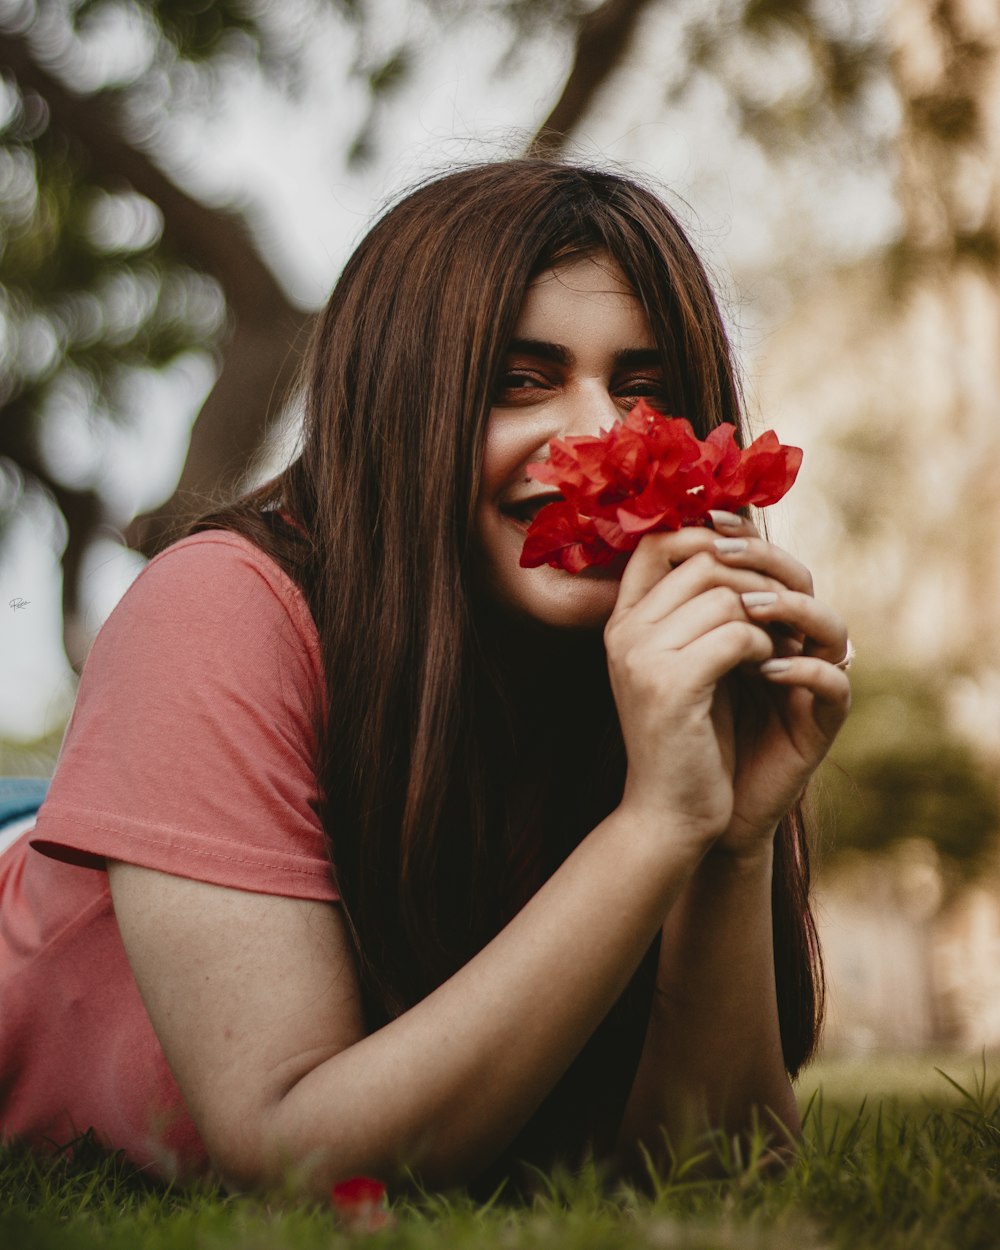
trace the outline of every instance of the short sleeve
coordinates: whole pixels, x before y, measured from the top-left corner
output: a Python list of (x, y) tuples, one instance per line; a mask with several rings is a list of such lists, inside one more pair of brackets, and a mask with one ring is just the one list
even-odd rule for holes
[(52, 783), (37, 818), (31, 845), (51, 857), (93, 868), (112, 858), (219, 885), (299, 898), (331, 900), (338, 896), (318, 808), (316, 735), (324, 694), (319, 648), (314, 623), (299, 589), (269, 557), (240, 535), (209, 530), (183, 540), (160, 554), (141, 572), (100, 631), (87, 658)]

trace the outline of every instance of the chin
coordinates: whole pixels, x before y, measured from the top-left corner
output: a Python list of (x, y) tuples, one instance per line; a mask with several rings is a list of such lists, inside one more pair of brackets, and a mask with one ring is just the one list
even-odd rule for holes
[(544, 567), (537, 569), (516, 569), (509, 578), (498, 579), (488, 589), (490, 599), (501, 610), (525, 623), (530, 622), (552, 629), (583, 631), (598, 631), (604, 628), (614, 608), (618, 594), (620, 573), (602, 569), (591, 569), (574, 575), (561, 570)]
[(518, 562), (528, 526), (493, 512), (480, 530), (477, 557), (477, 581), (484, 596), (505, 615), (522, 622), (559, 630), (600, 631), (605, 626), (616, 604), (620, 581), (628, 557), (624, 556), (609, 566), (589, 568), (574, 574), (553, 567), (523, 568)]

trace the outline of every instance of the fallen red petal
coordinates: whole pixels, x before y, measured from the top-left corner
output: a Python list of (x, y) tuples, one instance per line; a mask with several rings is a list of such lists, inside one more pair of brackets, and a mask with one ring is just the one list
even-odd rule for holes
[(386, 1186), (379, 1180), (363, 1176), (357, 1176), (333, 1185), (330, 1196), (331, 1204), (339, 1210), (345, 1211), (352, 1210), (360, 1206), (381, 1203), (386, 1197)]

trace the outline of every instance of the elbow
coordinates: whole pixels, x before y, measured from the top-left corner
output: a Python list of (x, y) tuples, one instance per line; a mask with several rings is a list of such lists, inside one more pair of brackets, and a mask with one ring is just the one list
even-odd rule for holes
[(240, 1113), (200, 1127), (213, 1174), (230, 1193), (279, 1193), (290, 1198), (327, 1199), (332, 1183), (360, 1173), (361, 1169), (350, 1169), (347, 1160), (337, 1159), (336, 1143), (318, 1145), (308, 1142), (304, 1134), (289, 1133), (281, 1122), (279, 1107), (245, 1109)]
[(224, 1123), (203, 1129), (202, 1136), (213, 1174), (229, 1193), (257, 1193), (291, 1188), (289, 1182), (295, 1178), (304, 1176), (304, 1169), (290, 1155), (283, 1160), (281, 1153), (268, 1146), (266, 1133), (260, 1120), (247, 1116), (237, 1125)]
[(318, 1132), (315, 1125), (303, 1125), (297, 1116), (289, 1120), (288, 1109), (281, 1104), (204, 1127), (202, 1134), (213, 1172), (228, 1191), (238, 1193), (271, 1193), (327, 1201), (334, 1184), (359, 1177), (373, 1177), (390, 1186), (417, 1179), (427, 1189), (445, 1189), (470, 1182), (493, 1161), (493, 1152), (478, 1149), (469, 1141), (459, 1150), (447, 1124), (434, 1117), (409, 1132), (403, 1125), (379, 1126), (375, 1118), (341, 1131)]
[(363, 1175), (375, 1176), (384, 1181), (391, 1179), (380, 1170), (347, 1160), (334, 1146), (299, 1149), (261, 1137), (253, 1141), (217, 1140), (207, 1148), (212, 1171), (227, 1192), (234, 1194), (277, 1194), (293, 1200), (329, 1200), (331, 1188), (337, 1183)]

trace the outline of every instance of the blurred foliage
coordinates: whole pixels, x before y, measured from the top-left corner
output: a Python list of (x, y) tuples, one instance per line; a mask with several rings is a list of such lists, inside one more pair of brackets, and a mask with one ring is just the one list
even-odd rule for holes
[[(163, 185), (149, 154), (175, 114), (211, 112), (237, 72), (259, 73), (289, 92), (299, 83), (310, 24), (320, 14), (339, 15), (355, 35), (358, 75), (373, 105), (361, 129), (373, 127), (376, 107), (405, 81), (405, 58), (394, 50), (380, 60), (367, 46), (362, 5), (351, 0), (291, 0), (281, 6), (253, 0), (48, 0), (7, 5), (0, 13), (0, 478), (0, 545), (30, 493), (43, 492), (65, 522), (63, 601), (67, 654), (79, 666), (88, 640), (78, 618), (78, 580), (85, 550), (106, 523), (121, 528), (130, 517), (112, 515), (102, 489), (100, 451), (79, 464), (69, 448), (55, 456), (65, 415), (89, 430), (95, 450), (101, 448), (108, 423), (134, 420), (140, 391), (133, 386), (135, 370), (159, 369), (191, 349), (212, 354), (221, 364), (235, 311), (222, 274), (260, 273), (260, 259), (223, 213), (177, 196), (169, 207), (140, 195), (131, 180), (137, 166), (152, 170), (144, 185)], [(255, 300), (277, 318), (288, 312), (277, 286), (265, 291), (244, 289), (243, 306)], [(64, 83), (88, 80), (93, 89), (84, 93), (78, 110)], [(200, 273), (180, 251), (196, 233)], [(163, 212), (178, 212), (186, 218), (174, 233)], [(99, 51), (109, 45), (126, 53), (103, 62)], [(217, 268), (210, 263), (213, 249), (222, 257)]]
[(9, 740), (0, 737), (0, 777), (47, 777), (53, 774), (64, 732), (65, 725), (61, 724), (41, 737), (25, 742)]
[[(241, 0), (153, 0), (141, 0), (133, 6), (146, 16), (163, 40), (170, 44), (179, 56), (194, 61), (205, 60), (217, 54), (226, 41), (236, 34), (249, 37), (259, 54), (263, 53), (265, 41), (254, 15), (268, 6)], [(100, 21), (103, 12), (109, 8), (109, 0), (83, 0), (75, 6), (74, 19), (80, 27), (89, 21)]]
[(903, 108), (901, 199), (907, 216), (906, 230), (888, 256), (889, 274), (897, 294), (904, 293), (918, 281), (965, 265), (995, 277), (1000, 267), (1000, 243), (995, 196), (979, 194), (975, 187), (994, 187), (996, 182), (992, 89), (1000, 60), (997, 45), (976, 9), (960, 0), (935, 0), (927, 5), (922, 47), (897, 50), (894, 69)]
[[(71, 389), (111, 416), (122, 417), (122, 371), (140, 362), (157, 368), (188, 347), (221, 349), (225, 294), (197, 278), (164, 244), (160, 212), (120, 180), (96, 175), (79, 137), (53, 126), (45, 100), (33, 91), (21, 92), (8, 76), (0, 100), (0, 402), (8, 420), (15, 406), (29, 426), (45, 419), (46, 405), (66, 373), (75, 375)], [(410, 80), (420, 41), (406, 27), (394, 36), (379, 28), (380, 9), (367, 0), (128, 0), (51, 0), (44, 8), (16, 3), (4, 19), (17, 34), (33, 35), (42, 54), (69, 61), (74, 39), (83, 48), (126, 28), (142, 52), (99, 91), (122, 106), (122, 132), (128, 142), (129, 107), (138, 108), (144, 124), (175, 109), (209, 108), (225, 86), (220, 68), (237, 64), (270, 76), (291, 91), (304, 71), (304, 55), (317, 22), (337, 20), (354, 48), (350, 73), (364, 84), (371, 104), (354, 133), (341, 137), (347, 165), (370, 163), (377, 154), (379, 109)], [(809, 129), (821, 108), (858, 103), (871, 76), (884, 70), (886, 53), (878, 35), (844, 9), (796, 0), (720, 0), (687, 16), (685, 56), (672, 57), (664, 79), (663, 100), (684, 106), (684, 90), (706, 72), (725, 84), (749, 130), (787, 143), (790, 126)], [(586, 0), (421, 0), (421, 6), (437, 21), (442, 38), (464, 15), (493, 14), (506, 25), (512, 45), (541, 31), (557, 31), (570, 47), (582, 23), (599, 6)], [(774, 100), (766, 68), (768, 48), (791, 44), (810, 62), (797, 91)]]
[(125, 186), (101, 186), (87, 176), (86, 157), (67, 135), (45, 125), (45, 103), (35, 96), (23, 97), (8, 85), (6, 118), (0, 136), (0, 403), (11, 420), (11, 410), (45, 419), (46, 410), (69, 381), (109, 416), (123, 416), (121, 379), (128, 368), (161, 366), (185, 349), (215, 345), (224, 322), (225, 302), (217, 285), (177, 261), (160, 243), (162, 221), (158, 208)]
[[(568, 134), (593, 101), (593, 84), (579, 79), (594, 69), (572, 61), (583, 30), (596, 14), (630, 10), (669, 19), (676, 29), (655, 79), (642, 84), (649, 115), (696, 109), (705, 84), (725, 97), (738, 131), (778, 169), (804, 151), (821, 152), (829, 164), (873, 165), (888, 160), (884, 110), (871, 107), (876, 92), (902, 90), (883, 30), (884, 6), (820, 0), (419, 0), (392, 9), (373, 0), (23, 0), (11, 0), (0, 11), (0, 42), (16, 39), (47, 73), (66, 83), (91, 51), (126, 34), (132, 55), (79, 74), (91, 98), (106, 106), (115, 143), (147, 162), (176, 120), (210, 116), (239, 76), (261, 75), (289, 95), (303, 89), (316, 30), (333, 22), (348, 53), (346, 73), (367, 104), (333, 141), (348, 169), (374, 162), (389, 104), (411, 86), (419, 61), (469, 18), (495, 18), (498, 74), (513, 64), (525, 40), (546, 36), (566, 48), (570, 68), (562, 105), (575, 85)], [(55, 123), (44, 92), (26, 88), (7, 73), (0, 82), (0, 460), (18, 469), (7, 478), (47, 489), (66, 519), (74, 563), (103, 519), (122, 526), (129, 518), (104, 517), (100, 480), (85, 481), (45, 458), (46, 430), (68, 406), (86, 413), (92, 425), (130, 419), (128, 377), (134, 367), (159, 367), (187, 349), (209, 350), (221, 364), (232, 344), (226, 334), (239, 319), (224, 278), (195, 273), (171, 244), (171, 212), (145, 198), (105, 158), (100, 168), (72, 120)], [(930, 9), (946, 54), (940, 79), (914, 87), (903, 106), (911, 129), (932, 144), (938, 171), (984, 132), (980, 93), (991, 55), (960, 27), (956, 0), (937, 0)], [(951, 251), (993, 265), (1000, 251), (992, 223), (952, 216)], [(5, 520), (18, 491), (0, 491), (0, 543)], [(914, 250), (908, 239), (894, 258), (902, 271)], [(226, 248), (253, 247), (222, 228)], [(72, 578), (67, 578), (65, 608), (74, 611)], [(227, 415), (220, 401), (211, 419), (224, 424)], [(260, 386), (262, 415), (271, 391)]]
[[(63, 481), (44, 453), (46, 427), (69, 405), (93, 423), (129, 420), (128, 377), (133, 368), (158, 367), (191, 348), (225, 358), (232, 297), (221, 282), (194, 271), (170, 246), (165, 211), (108, 168), (97, 169), (86, 144), (71, 126), (57, 126), (43, 94), (0, 76), (0, 531), (29, 488), (50, 490), (79, 548), (101, 523), (99, 506), (70, 514), (69, 485), (100, 503), (100, 482)], [(986, 160), (986, 87), (997, 53), (964, 26), (959, 0), (928, 3), (928, 36), (939, 52), (935, 75), (915, 77), (884, 39), (881, 7), (808, 0), (674, 0), (678, 34), (656, 82), (642, 84), (650, 114), (695, 108), (706, 81), (724, 92), (741, 133), (778, 166), (806, 147), (826, 152), (831, 160), (886, 161), (892, 137), (874, 123), (873, 93), (889, 86), (900, 102), (906, 135), (902, 184), (908, 222), (889, 264), (911, 278), (932, 263), (970, 262), (995, 271), (1000, 251), (990, 198), (976, 214), (961, 197), (969, 180), (955, 176), (965, 161)], [(348, 72), (369, 101), (359, 123), (335, 138), (348, 168), (375, 160), (384, 110), (410, 84), (423, 47), (408, 25), (386, 30), (372, 0), (49, 0), (46, 4), (16, 3), (0, 11), (0, 34), (35, 35), (38, 58), (54, 73), (77, 44), (99, 42), (108, 24), (128, 22), (142, 54), (93, 89), (118, 121), (115, 139), (147, 159), (160, 126), (177, 110), (209, 113), (227, 89), (227, 72), (260, 73), (289, 93), (301, 89), (314, 23), (337, 21), (351, 50)], [(836, 841), (826, 852), (829, 861), (846, 849), (882, 850), (909, 838), (928, 838), (960, 872), (974, 872), (995, 850), (1000, 817), (995, 779), (968, 743), (947, 730), (947, 684), (926, 674), (866, 675), (859, 673), (855, 710), (817, 789), (821, 810), (836, 814)], [(515, 57), (519, 41), (551, 32), (570, 49), (596, 3), (585, 0), (416, 0), (410, 8), (428, 14), (439, 40), (465, 15), (495, 14)], [(845, 447), (855, 458), (841, 476), (844, 512), (861, 529), (875, 524), (871, 500), (883, 500), (894, 461), (890, 437), (877, 422), (845, 435)], [(868, 488), (864, 465), (879, 465), (881, 490)]]
[(890, 50), (876, 9), (868, 5), (830, 5), (807, 0), (722, 0), (720, 4), (705, 7), (686, 32), (689, 69), (679, 75), (671, 92), (675, 104), (683, 105), (698, 82), (697, 70), (724, 84), (743, 131), (776, 161), (785, 161), (796, 148), (840, 142), (847, 136), (855, 163), (886, 158), (887, 138), (873, 122), (880, 111), (871, 109), (872, 92), (888, 83)]
[(851, 851), (884, 852), (913, 839), (932, 843), (950, 877), (973, 878), (995, 864), (1000, 846), (1000, 787), (994, 763), (979, 755), (968, 740), (949, 727), (947, 676), (923, 672), (882, 670), (876, 673), (854, 670), (854, 707), (829, 760), (821, 770), (810, 796), (821, 834), (821, 864), (836, 865), (837, 857)]

